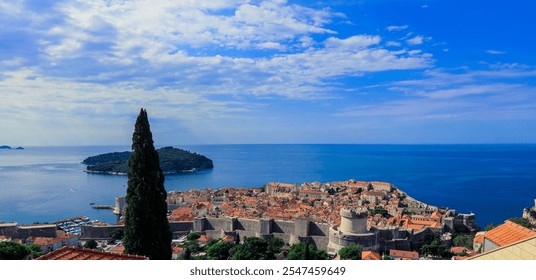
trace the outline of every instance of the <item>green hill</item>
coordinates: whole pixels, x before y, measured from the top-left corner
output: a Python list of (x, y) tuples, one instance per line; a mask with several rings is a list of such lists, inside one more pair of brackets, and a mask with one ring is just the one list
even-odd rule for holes
[[(205, 156), (181, 149), (170, 147), (164, 147), (157, 150), (160, 160), (160, 165), (162, 170), (165, 174), (169, 174), (193, 172), (213, 168), (213, 162)], [(94, 173), (119, 174), (124, 175), (128, 173), (128, 159), (132, 153), (127, 151), (125, 152), (116, 152), (97, 155), (86, 158), (82, 163), (87, 165), (86, 171)]]

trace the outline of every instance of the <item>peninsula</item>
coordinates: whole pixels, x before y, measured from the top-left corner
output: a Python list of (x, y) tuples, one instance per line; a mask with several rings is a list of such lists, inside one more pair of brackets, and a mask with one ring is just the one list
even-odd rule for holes
[[(408, 252), (419, 251), (434, 242), (445, 245), (445, 253), (454, 243), (454, 237), (467, 235), (469, 239), (479, 230), (475, 215), (458, 213), (452, 209), (434, 206), (414, 199), (391, 183), (374, 181), (368, 182), (351, 179), (347, 181), (296, 183), (286, 183), (270, 182), (259, 188), (249, 188), (193, 189), (186, 191), (172, 191), (167, 194), (168, 218), (174, 238), (178, 240), (192, 232), (198, 233), (208, 238), (237, 240), (241, 237), (257, 237), (267, 239), (278, 237), (286, 244), (311, 243), (318, 249), (327, 251), (328, 255), (335, 256), (343, 248), (352, 244), (359, 244), (363, 250), (384, 254), (391, 250)], [(107, 239), (113, 230), (123, 226), (121, 221), (118, 225), (97, 226), (82, 227), (81, 239)], [(124, 197), (117, 197), (115, 213), (122, 215), (128, 206)], [(432, 258), (442, 258), (447, 256), (435, 256)]]
[[(202, 170), (211, 169), (213, 168), (213, 164), (212, 160), (202, 155), (188, 151), (172, 147), (164, 147), (157, 150), (160, 160), (160, 165), (164, 174), (172, 174), (196, 172)], [(128, 150), (124, 152), (116, 152), (97, 155), (86, 158), (82, 163), (87, 165), (86, 172), (93, 173), (98, 173), (120, 175), (126, 175), (128, 171), (128, 160), (131, 154)]]

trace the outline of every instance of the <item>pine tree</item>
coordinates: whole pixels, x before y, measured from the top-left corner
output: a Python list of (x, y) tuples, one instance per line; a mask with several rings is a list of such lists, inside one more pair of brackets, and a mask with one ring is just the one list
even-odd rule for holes
[(150, 259), (171, 259), (171, 234), (167, 217), (166, 191), (164, 187), (164, 176), (160, 166), (158, 154), (155, 150), (146, 111), (142, 108), (137, 118), (132, 139), (132, 153), (128, 162), (128, 186), (126, 200), (128, 206), (125, 216), (124, 244), (126, 253), (146, 256)]

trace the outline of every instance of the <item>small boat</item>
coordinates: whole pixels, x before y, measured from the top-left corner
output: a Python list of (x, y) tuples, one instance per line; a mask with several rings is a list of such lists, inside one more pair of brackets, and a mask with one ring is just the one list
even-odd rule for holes
[(95, 205), (95, 202), (90, 202), (89, 205)]

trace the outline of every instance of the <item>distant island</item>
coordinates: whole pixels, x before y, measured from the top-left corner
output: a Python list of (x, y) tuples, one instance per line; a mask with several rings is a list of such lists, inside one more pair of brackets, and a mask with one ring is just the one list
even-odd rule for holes
[[(190, 173), (213, 168), (213, 162), (205, 156), (188, 151), (172, 147), (164, 147), (157, 150), (160, 160), (160, 164), (162, 171), (167, 174)], [(86, 158), (82, 163), (87, 165), (86, 172), (95, 173), (113, 174), (118, 175), (126, 175), (128, 171), (128, 160), (131, 154), (128, 150), (124, 152), (116, 152), (97, 155)]]
[[(13, 149), (12, 147), (5, 145), (1, 146), (0, 145), (0, 150), (8, 150)], [(20, 147), (14, 148), (17, 150), (22, 150), (25, 148), (18, 146)]]

